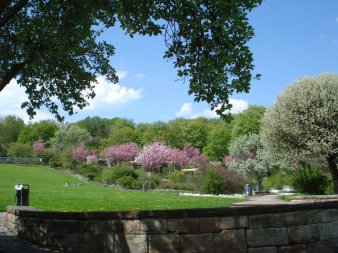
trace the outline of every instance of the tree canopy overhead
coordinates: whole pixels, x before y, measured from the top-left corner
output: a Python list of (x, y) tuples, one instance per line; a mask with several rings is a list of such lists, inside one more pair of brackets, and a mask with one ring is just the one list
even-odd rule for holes
[(108, 28), (118, 24), (131, 36), (137, 33), (144, 35), (163, 35), (167, 49), (164, 53), (165, 58), (174, 59), (174, 66), (179, 77), (189, 82), (189, 94), (194, 95), (196, 101), (206, 101), (220, 115), (224, 115), (226, 109), (230, 108), (229, 95), (238, 92), (248, 92), (252, 78), (253, 57), (246, 43), (254, 36), (253, 28), (248, 24), (247, 13), (260, 4), (263, 0), (231, 0), (227, 1), (199, 0), (190, 1), (184, 0), (171, 1), (167, 0), (141, 1), (119, 0), (75, 0), (71, 1), (55, 0), (46, 1), (40, 0), (2, 0), (0, 6), (0, 92), (14, 77), (26, 90), (29, 99), (22, 106), (32, 118), (35, 114), (35, 110), (45, 105), (60, 121), (62, 119), (56, 100), (60, 101), (64, 110), (70, 114), (74, 114), (74, 106), (82, 108), (88, 104), (88, 100), (95, 95), (93, 90), (97, 75), (103, 75), (112, 82), (119, 81), (115, 70), (110, 64), (109, 59), (114, 53), (114, 47), (105, 41), (99, 40), (99, 36), (104, 31), (100, 27)]

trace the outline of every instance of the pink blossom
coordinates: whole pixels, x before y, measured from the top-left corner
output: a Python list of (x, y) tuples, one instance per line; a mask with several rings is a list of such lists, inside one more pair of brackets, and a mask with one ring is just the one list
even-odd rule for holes
[(33, 146), (34, 152), (36, 156), (37, 157), (41, 156), (43, 154), (44, 150), (45, 143), (44, 142), (42, 139), (39, 139), (39, 140), (35, 142)]
[(96, 163), (97, 161), (97, 155), (96, 154), (92, 154), (87, 157), (87, 161), (91, 163)]
[(72, 151), (73, 158), (79, 163), (85, 162), (89, 153), (85, 148), (85, 145), (82, 141), (79, 146), (74, 148)]
[(138, 148), (137, 144), (133, 143), (127, 143), (129, 144), (124, 144), (112, 146), (108, 147), (105, 151), (105, 156), (107, 160), (112, 161), (119, 162), (126, 161), (130, 161), (134, 160), (138, 152)]
[(169, 162), (176, 165), (180, 168), (184, 168), (188, 163), (189, 162), (189, 158), (187, 154), (183, 151), (176, 148), (170, 148), (167, 150), (168, 154), (168, 162)]
[(196, 148), (192, 147), (188, 145), (184, 145), (183, 150), (183, 152), (185, 152), (189, 159), (190, 160), (195, 157), (199, 156), (200, 155), (200, 151)]
[(204, 154), (193, 157), (190, 161), (191, 164), (199, 168), (205, 168), (209, 163), (209, 162), (208, 158), (204, 155), (202, 155)]
[(145, 147), (144, 147), (142, 151), (139, 154), (138, 159), (142, 165), (143, 166), (147, 169), (152, 170), (159, 168), (167, 163), (168, 163), (169, 154), (168, 149), (162, 142), (155, 142)]
[(235, 161), (236, 163), (236, 160), (233, 156), (229, 155), (228, 155), (223, 158), (223, 162), (227, 167), (231, 167), (231, 166)]

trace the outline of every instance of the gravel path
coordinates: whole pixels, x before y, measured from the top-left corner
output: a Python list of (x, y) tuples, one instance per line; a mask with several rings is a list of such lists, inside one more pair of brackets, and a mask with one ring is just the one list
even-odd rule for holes
[(242, 206), (261, 205), (273, 205), (290, 204), (290, 202), (282, 201), (284, 200), (279, 199), (280, 195), (274, 194), (269, 194), (267, 195), (261, 195), (251, 196), (247, 198), (247, 201), (243, 202), (239, 202), (232, 205), (235, 206)]
[(0, 253), (55, 253), (59, 252), (59, 251), (48, 249), (40, 247), (39, 246), (24, 240), (19, 239), (10, 232), (4, 225), (5, 214), (7, 214), (3, 212), (0, 212)]

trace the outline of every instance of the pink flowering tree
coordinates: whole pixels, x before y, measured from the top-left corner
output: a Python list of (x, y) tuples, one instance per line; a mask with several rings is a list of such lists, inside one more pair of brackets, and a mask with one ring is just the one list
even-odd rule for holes
[(44, 152), (45, 144), (43, 140), (41, 139), (40, 139), (34, 143), (33, 146), (34, 152), (36, 157), (40, 157), (43, 153)]
[(183, 151), (187, 156), (189, 159), (190, 160), (195, 157), (199, 156), (200, 154), (200, 153), (199, 149), (192, 147), (189, 145), (184, 145), (183, 150)]
[(155, 142), (147, 146), (145, 146), (139, 154), (137, 159), (144, 168), (151, 171), (154, 171), (159, 168), (168, 163), (169, 159), (169, 150), (167, 146), (161, 142)]
[(72, 150), (72, 154), (73, 158), (76, 162), (81, 163), (85, 162), (87, 160), (87, 156), (91, 153), (86, 149), (84, 142), (81, 142), (79, 145)]
[(112, 161), (118, 164), (121, 162), (126, 161), (133, 161), (137, 155), (139, 150), (137, 144), (133, 143), (128, 143), (126, 144), (122, 144), (108, 147), (105, 151), (104, 154), (105, 157), (109, 167)]
[(202, 154), (199, 155), (194, 157), (190, 160), (190, 164), (191, 164), (196, 167), (199, 168), (203, 169), (207, 167), (209, 165), (209, 161), (208, 157)]
[(224, 165), (229, 168), (231, 168), (236, 161), (236, 160), (233, 156), (229, 155), (228, 155), (224, 157), (222, 161), (223, 161)]
[(170, 148), (167, 150), (168, 156), (168, 162), (171, 163), (181, 169), (185, 167), (188, 163), (190, 159), (189, 158), (187, 154), (182, 150), (180, 150), (176, 148)]
[(87, 156), (87, 162), (95, 164), (97, 161), (97, 155), (94, 153), (93, 153)]

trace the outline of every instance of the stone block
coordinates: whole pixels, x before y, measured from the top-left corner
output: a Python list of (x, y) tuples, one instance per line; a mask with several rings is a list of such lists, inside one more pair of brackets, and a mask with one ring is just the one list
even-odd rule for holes
[(319, 235), (318, 226), (313, 224), (314, 225), (294, 226), (288, 227), (289, 244), (290, 243), (294, 244), (301, 243), (305, 243), (317, 241), (319, 239)]
[(168, 230), (169, 232), (178, 233), (190, 233), (194, 234), (199, 233), (199, 227), (200, 227), (198, 218), (187, 218), (185, 219), (168, 219)]
[(300, 225), (305, 225), (309, 223), (309, 219), (308, 215), (306, 211), (297, 211), (299, 212), (294, 212), (278, 213), (274, 214), (274, 226), (277, 227), (295, 226)]
[(120, 233), (116, 233), (115, 236), (115, 253), (143, 253), (147, 253), (147, 235), (128, 235)]
[(47, 245), (60, 247), (79, 248), (87, 248), (91, 249), (93, 245), (92, 238), (89, 234), (85, 233), (55, 233), (51, 232), (53, 233), (48, 233)]
[(83, 221), (73, 220), (50, 220), (46, 222), (46, 228), (48, 232), (63, 233), (82, 233), (86, 231), (85, 223)]
[(249, 228), (260, 228), (273, 227), (273, 214), (262, 214), (258, 215), (253, 215), (248, 217), (249, 223)]
[(312, 223), (323, 223), (335, 221), (338, 221), (338, 209), (320, 209), (318, 210), (312, 210), (308, 211), (311, 224)]
[(307, 253), (307, 249), (305, 244), (298, 244), (294, 245), (282, 246), (278, 247), (278, 253)]
[(338, 251), (338, 240), (333, 239), (335, 240), (330, 240), (318, 242), (310, 243), (306, 245), (307, 247), (307, 253), (337, 253)]
[(287, 228), (262, 228), (258, 229), (247, 229), (246, 231), (247, 239), (247, 243), (249, 247), (259, 247), (270, 246), (287, 245), (288, 243), (288, 235)]
[(277, 247), (260, 247), (258, 248), (248, 248), (248, 253), (277, 253)]
[(109, 232), (107, 233), (100, 233), (92, 234), (93, 242), (93, 251), (96, 252), (114, 252), (115, 247), (115, 233), (111, 232), (109, 234)]
[(214, 252), (214, 247), (213, 234), (209, 233), (205, 233), (207, 234), (187, 235), (183, 235), (181, 236), (182, 248), (182, 253), (210, 253)]
[(219, 232), (220, 230), (220, 221), (219, 217), (202, 217), (204, 218), (200, 218), (200, 232), (202, 233), (206, 233)]
[(140, 230), (143, 232), (149, 233), (166, 233), (168, 229), (168, 226), (167, 219), (145, 219), (141, 220), (141, 226)]
[(123, 231), (123, 227), (122, 222), (120, 223), (119, 228), (117, 228), (115, 220), (89, 220), (91, 221), (86, 221), (85, 226), (87, 231), (96, 233), (107, 232), (114, 232), (119, 231), (119, 232)]
[(182, 253), (181, 248), (180, 235), (176, 234), (151, 234), (148, 236), (149, 240), (149, 253), (160, 253), (164, 252), (169, 253)]
[(221, 217), (220, 220), (220, 229), (234, 229), (247, 228), (248, 226), (248, 220), (247, 216), (229, 216), (227, 217)]
[(32, 242), (36, 242), (37, 238), (37, 228), (31, 227), (22, 227), (22, 229), (18, 230), (18, 234), (17, 235), (19, 238), (27, 240)]
[(239, 230), (224, 230), (219, 233), (214, 233), (215, 252), (218, 253), (236, 252), (237, 253), (246, 253), (247, 251), (245, 232), (243, 228)]
[[(91, 249), (77, 248), (66, 248), (65, 252), (68, 253), (94, 253), (96, 252)], [(100, 253), (104, 253), (106, 252), (101, 252), (100, 250)], [(62, 252), (64, 252), (63, 250)]]
[(320, 223), (318, 224), (319, 230), (319, 236), (320, 240), (338, 239), (338, 222), (333, 222), (329, 223)]

